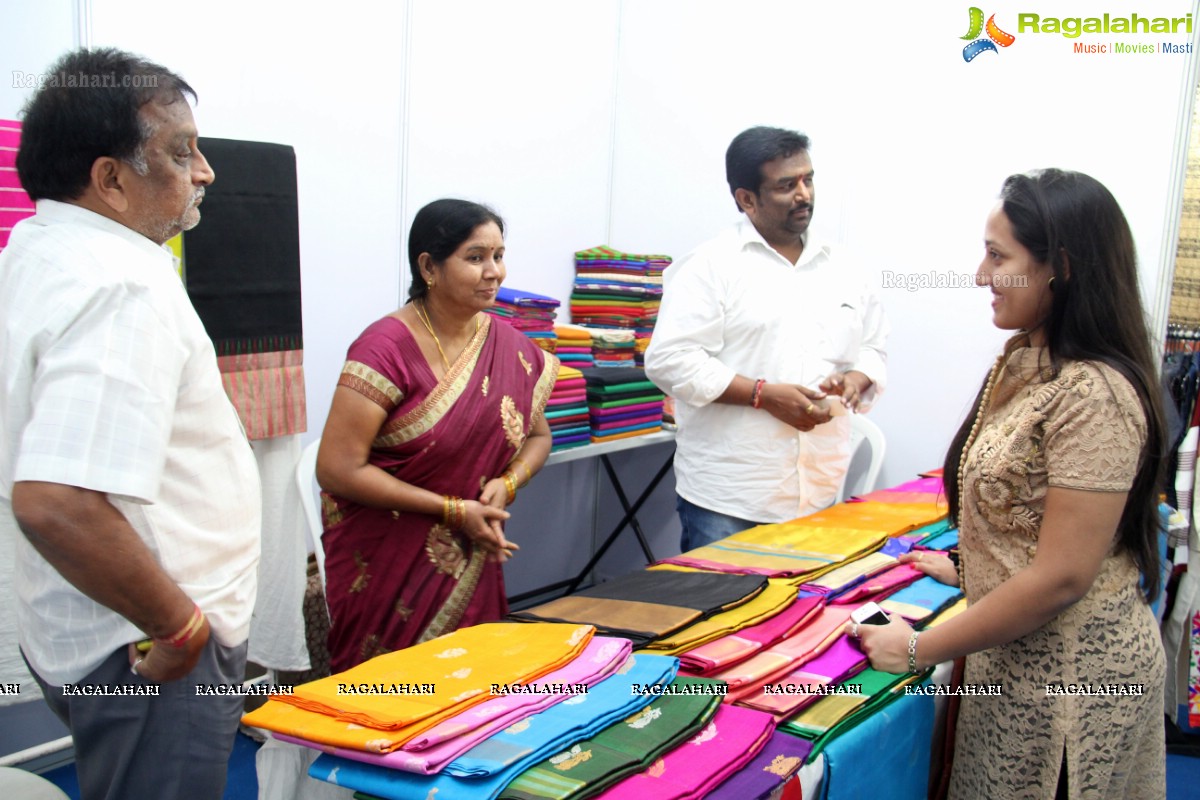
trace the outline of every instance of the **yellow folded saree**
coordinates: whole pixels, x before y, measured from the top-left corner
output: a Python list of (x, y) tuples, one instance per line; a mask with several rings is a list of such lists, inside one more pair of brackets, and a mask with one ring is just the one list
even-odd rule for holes
[(344, 672), (296, 687), (293, 695), (277, 695), (260, 708), (242, 717), (245, 724), (302, 738), (318, 743), (386, 753), (445, 719), (489, 699), (492, 684), (525, 683), (564, 666), (580, 654), (595, 632), (591, 625), (552, 623), (525, 624), (490, 623), (458, 630), (437, 639), (377, 657)]

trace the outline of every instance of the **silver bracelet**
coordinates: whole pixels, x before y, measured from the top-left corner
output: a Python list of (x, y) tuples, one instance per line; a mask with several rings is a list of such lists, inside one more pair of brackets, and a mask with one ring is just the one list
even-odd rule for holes
[(912, 674), (917, 674), (919, 671), (916, 665), (916, 646), (920, 631), (913, 631), (908, 642), (908, 671)]

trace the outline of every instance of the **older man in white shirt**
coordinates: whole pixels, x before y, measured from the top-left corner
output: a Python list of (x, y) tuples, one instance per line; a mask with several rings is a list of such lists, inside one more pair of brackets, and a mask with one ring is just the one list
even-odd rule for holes
[(732, 141), (726, 155), (727, 178), (736, 203), (747, 218), (701, 246), (667, 271), (663, 302), (646, 359), (647, 376), (675, 399), (679, 427), (675, 465), (683, 551), (693, 549), (754, 525), (786, 521), (832, 505), (849, 463), (849, 414), (866, 409), (885, 385), (887, 321), (875, 290), (858, 267), (809, 231), (816, 193), (807, 137), (793, 131), (759, 127), (746, 130)]
[(27, 107), (16, 167), (24, 189), (36, 202), (37, 214), (17, 225), (0, 260), (0, 358), (0, 528), (18, 541), (14, 583), (21, 650), (50, 707), (71, 730), (83, 798), (220, 798), (241, 709), (241, 697), (200, 695), (197, 686), (241, 684), (257, 584), (261, 499), (255, 459), (221, 383), (213, 347), (186, 294), (164, 241), (200, 222), (199, 203), (214, 174), (199, 149), (185, 81), (164, 68), (117, 50), (80, 50), (62, 57)]

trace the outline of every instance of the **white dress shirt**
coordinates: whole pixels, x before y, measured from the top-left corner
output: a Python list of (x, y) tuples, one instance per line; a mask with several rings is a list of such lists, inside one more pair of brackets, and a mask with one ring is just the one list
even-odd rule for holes
[(18, 223), (0, 259), (0, 355), (5, 366), (0, 381), (0, 524), (17, 544), (14, 580), (21, 648), (36, 671), (52, 685), (78, 681), (120, 646), (145, 635), (124, 618), (82, 594), (41, 557), (18, 530), (10, 505), (15, 481), (51, 482), (102, 492), (126, 518), (169, 575), (207, 613), (216, 641), (231, 647), (245, 641), (256, 593), (261, 511), (259, 480), (254, 457), (221, 382), (212, 345), (189, 301), (169, 252), (127, 227), (76, 205), (39, 200), (36, 216)]
[(769, 246), (747, 218), (666, 269), (663, 301), (646, 358), (646, 374), (675, 400), (678, 430), (675, 466), (678, 493), (689, 502), (714, 511), (760, 522), (787, 521), (831, 505), (849, 464), (849, 420), (842, 415), (808, 433), (800, 432), (760, 409), (714, 402), (738, 374), (753, 380), (796, 384), (815, 389), (831, 373), (858, 370), (872, 379), (873, 385), (863, 396), (863, 411), (885, 387), (887, 320), (874, 288), (857, 266), (809, 233), (800, 259), (795, 265)]

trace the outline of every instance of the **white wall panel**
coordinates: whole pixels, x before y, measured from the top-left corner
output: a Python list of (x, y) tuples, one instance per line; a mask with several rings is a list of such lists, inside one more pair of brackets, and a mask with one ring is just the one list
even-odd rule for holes
[[(973, 273), (982, 255), (982, 225), (1005, 175), (1052, 165), (1088, 172), (1110, 187), (1130, 218), (1139, 250), (1144, 297), (1153, 298), (1158, 289), (1163, 229), (1175, 223), (1167, 206), (1182, 85), (1192, 79), (1194, 55), (1075, 55), (1072, 40), (1057, 34), (1017, 34), (1016, 8), (982, 9), (1017, 38), (1012, 46), (965, 63), (962, 57), (968, 5), (946, 2), (901, 6), (877, 1), (829, 5), (768, 0), (740, 3), (666, 1), (625, 4), (621, 36), (613, 226), (614, 244), (636, 250), (664, 251), (679, 257), (738, 217), (724, 179), (724, 151), (735, 134), (755, 124), (799, 128), (812, 136), (818, 190), (813, 228), (853, 248), (878, 273)], [(889, 289), (882, 293), (894, 328), (890, 343), (890, 389), (872, 415), (889, 436), (883, 483), (896, 483), (941, 462), (944, 450), (1004, 336), (990, 324), (989, 294), (981, 289)], [(1129, 9), (1049, 0), (1028, 11), (1059, 17), (1129, 14)], [(1137, 6), (1139, 16), (1183, 16), (1193, 10), (1189, 2), (1150, 2)], [(1108, 36), (1123, 42), (1189, 41), (1181, 35)]]

